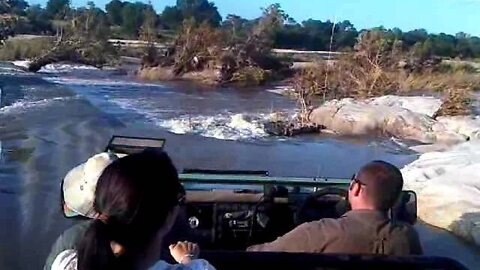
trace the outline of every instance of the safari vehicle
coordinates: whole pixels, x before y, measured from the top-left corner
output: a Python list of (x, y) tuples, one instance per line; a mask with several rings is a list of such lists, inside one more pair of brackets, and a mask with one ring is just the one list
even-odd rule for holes
[[(196, 169), (186, 169), (179, 175), (186, 191), (185, 203), (176, 226), (184, 237), (202, 246), (202, 257), (208, 260), (218, 269), (390, 269), (467, 269), (459, 263), (448, 258), (422, 256), (402, 257), (367, 255), (340, 255), (249, 252), (245, 251), (248, 246), (273, 240), (291, 230), (301, 223), (326, 218), (338, 218), (350, 209), (346, 196), (351, 179), (280, 177), (271, 176), (268, 171), (244, 171)], [(165, 140), (159, 139), (113, 136), (105, 150), (122, 155), (142, 151), (145, 147), (163, 148)], [(403, 191), (397, 203), (389, 212), (392, 219), (414, 224), (417, 219), (417, 199), (414, 191)]]

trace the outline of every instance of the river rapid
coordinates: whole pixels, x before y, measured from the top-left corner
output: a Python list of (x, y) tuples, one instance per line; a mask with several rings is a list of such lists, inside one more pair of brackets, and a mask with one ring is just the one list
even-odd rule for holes
[[(186, 83), (164, 84), (143, 83), (117, 70), (98, 70), (68, 66), (53, 66), (37, 74), (27, 73), (8, 63), (0, 63), (0, 269), (40, 269), (53, 242), (60, 233), (72, 224), (60, 214), (60, 181), (68, 171), (94, 154), (103, 150), (112, 134), (161, 137), (166, 139), (166, 149), (180, 170), (184, 168), (268, 170), (273, 176), (312, 176), (349, 177), (365, 163), (372, 160), (382, 159), (402, 167), (416, 159), (418, 155), (408, 150), (402, 142), (388, 138), (336, 138), (330, 135), (316, 135), (288, 138), (267, 136), (262, 124), (268, 115), (275, 111), (294, 113), (296, 103), (286, 98), (263, 89), (208, 89)], [(479, 253), (445, 233), (420, 225), (419, 230), (426, 249), (433, 255), (447, 255), (452, 248), (464, 247), (463, 255), (454, 256), (466, 264), (470, 263), (468, 258)], [(439, 248), (439, 239), (448, 239), (447, 245)]]

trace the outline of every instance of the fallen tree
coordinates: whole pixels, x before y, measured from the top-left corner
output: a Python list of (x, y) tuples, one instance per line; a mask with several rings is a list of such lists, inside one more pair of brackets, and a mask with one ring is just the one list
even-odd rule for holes
[(77, 40), (68, 39), (57, 42), (52, 48), (43, 54), (31, 60), (31, 61), (27, 69), (32, 72), (37, 72), (44, 66), (52, 63), (61, 62), (71, 62), (80, 64), (93, 66), (99, 68), (103, 67), (107, 63), (109, 62), (110, 58), (101, 53), (104, 52), (104, 45), (98, 44), (86, 44)]
[(112, 64), (117, 58), (117, 49), (108, 42), (108, 28), (101, 20), (103, 19), (96, 16), (92, 8), (81, 11), (69, 20), (64, 22), (60, 27), (59, 35), (53, 47), (39, 56), (32, 59), (27, 70), (34, 72), (38, 71), (45, 65), (57, 62), (70, 62), (94, 66), (100, 68), (107, 64)]

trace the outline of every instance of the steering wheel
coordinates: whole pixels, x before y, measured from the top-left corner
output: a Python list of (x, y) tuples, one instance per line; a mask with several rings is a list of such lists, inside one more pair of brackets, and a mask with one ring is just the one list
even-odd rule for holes
[(339, 218), (351, 208), (348, 202), (348, 192), (347, 190), (335, 187), (327, 187), (313, 193), (308, 196), (300, 207), (297, 216), (297, 224), (301, 224), (307, 222), (318, 220), (325, 218)]

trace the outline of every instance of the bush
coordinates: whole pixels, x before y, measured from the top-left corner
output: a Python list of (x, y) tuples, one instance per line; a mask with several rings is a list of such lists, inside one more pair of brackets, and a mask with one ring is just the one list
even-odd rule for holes
[(152, 68), (145, 68), (138, 71), (138, 77), (144, 80), (153, 81), (165, 81), (174, 80), (175, 76), (170, 68), (160, 67), (154, 67)]
[(397, 94), (414, 90), (440, 91), (446, 93), (446, 104), (442, 110), (442, 114), (463, 114), (468, 112), (467, 94), (469, 91), (480, 90), (480, 77), (479, 73), (473, 73), (470, 65), (461, 65), (442, 67), (440, 59), (434, 58), (417, 57), (410, 51), (405, 51), (401, 42), (385, 35), (383, 31), (368, 31), (361, 34), (353, 52), (343, 55), (333, 64), (329, 66), (325, 61), (319, 62), (313, 67), (305, 69), (298, 73), (292, 82), (302, 115), (308, 115), (314, 102), (321, 97), (324, 101), (328, 99), (336, 99), (348, 97), (357, 98), (365, 98), (379, 96), (387, 94)]
[(258, 67), (248, 66), (240, 69), (233, 74), (233, 78), (229, 82), (237, 84), (245, 87), (252, 86), (259, 86), (264, 84), (268, 81), (271, 76), (270, 72)]
[(464, 88), (454, 88), (456, 89), (451, 88), (451, 89), (446, 90), (444, 100), (442, 105), (434, 117), (443, 116), (448, 116), (467, 115), (471, 113), (471, 109), (470, 104), (471, 104), (470, 91)]
[(40, 55), (52, 47), (53, 43), (53, 39), (49, 37), (40, 37), (42, 38), (24, 39), (16, 38), (8, 40), (5, 43), (0, 49), (0, 60), (4, 61), (8, 61), (28, 59), (34, 58)]
[(411, 73), (406, 76), (399, 77), (400, 85), (400, 91), (403, 92), (423, 90), (428, 90), (440, 92), (447, 91), (451, 89), (465, 89), (472, 91), (480, 90), (480, 75), (458, 71), (456, 72), (443, 73), (437, 72)]
[(443, 63), (438, 66), (436, 70), (437, 71), (441, 73), (456, 73), (460, 72), (467, 73), (478, 73), (478, 69), (474, 66), (472, 64), (464, 63), (446, 62), (448, 63)]

